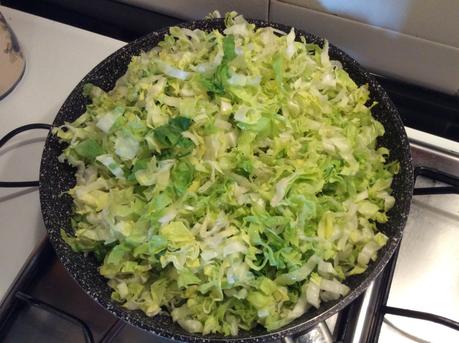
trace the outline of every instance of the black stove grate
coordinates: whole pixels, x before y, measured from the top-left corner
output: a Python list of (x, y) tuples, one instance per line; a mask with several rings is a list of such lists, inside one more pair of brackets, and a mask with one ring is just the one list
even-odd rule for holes
[(20, 291), (15, 292), (15, 297), (25, 302), (27, 305), (38, 308), (42, 310), (55, 315), (67, 321), (77, 325), (81, 327), (84, 337), (85, 343), (91, 343), (95, 342), (91, 331), (88, 325), (84, 321), (73, 315), (56, 307), (46, 303)]

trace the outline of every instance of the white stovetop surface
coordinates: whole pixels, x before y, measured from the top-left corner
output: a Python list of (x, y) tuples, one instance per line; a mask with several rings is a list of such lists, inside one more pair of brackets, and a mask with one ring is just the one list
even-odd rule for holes
[[(104, 58), (126, 43), (120, 41), (11, 9), (0, 5), (0, 10), (15, 33), (22, 47), (26, 60), (26, 69), (23, 78), (10, 95), (0, 101), (0, 136), (21, 125), (37, 122), (51, 123), (63, 101), (73, 88), (82, 78), (87, 73)], [(45, 231), (41, 217), (38, 193), (37, 188), (23, 189), (0, 189), (0, 299), (2, 298), (29, 255), (45, 235)], [(36, 130), (19, 135), (0, 150), (0, 180), (34, 180), (38, 178), (40, 160), (46, 131)]]

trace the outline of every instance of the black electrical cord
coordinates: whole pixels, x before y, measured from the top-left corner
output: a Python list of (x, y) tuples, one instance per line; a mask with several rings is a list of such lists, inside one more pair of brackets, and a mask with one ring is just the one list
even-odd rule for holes
[[(41, 123), (34, 123), (32, 124), (28, 124), (17, 128), (9, 132), (5, 136), (0, 139), (0, 148), (4, 146), (9, 140), (18, 134), (28, 130), (39, 129), (51, 130), (53, 125)], [(0, 181), (0, 187), (6, 188), (25, 187), (39, 187), (39, 181)]]

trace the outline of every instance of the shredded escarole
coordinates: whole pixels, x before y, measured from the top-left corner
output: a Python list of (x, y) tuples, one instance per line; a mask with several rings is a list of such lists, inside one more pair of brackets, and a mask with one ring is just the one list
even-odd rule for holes
[(293, 29), (288, 34), (269, 27), (257, 28), (233, 12), (225, 17), (226, 29), (221, 33), (174, 27), (155, 48), (132, 58), (127, 71), (108, 92), (93, 85), (86, 85), (84, 93), (92, 99), (82, 117), (55, 130), (55, 135), (68, 144), (60, 159), (76, 167), (76, 186), (68, 192), (74, 199), (73, 236), (61, 231), (65, 241), (76, 251), (94, 253), (101, 261), (100, 271), (113, 291), (112, 298), (128, 309), (140, 309), (149, 317), (166, 310), (177, 323), (191, 333), (235, 335), (259, 324), (269, 330), (279, 329), (312, 308), (319, 308), (322, 302), (340, 298), (349, 292), (345, 278), (364, 272), (388, 238), (377, 230), (377, 224), (388, 221), (387, 212), (395, 203), (390, 191), (393, 176), (398, 170), (398, 163), (387, 163), (388, 149), (376, 146), (376, 139), (384, 133), (384, 127), (372, 117), (368, 86), (358, 86), (343, 69), (340, 63), (329, 58), (327, 41), (322, 47), (297, 38)]

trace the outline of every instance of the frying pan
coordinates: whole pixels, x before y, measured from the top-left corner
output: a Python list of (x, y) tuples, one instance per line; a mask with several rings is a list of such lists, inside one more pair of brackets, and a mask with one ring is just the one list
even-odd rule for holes
[[(378, 140), (378, 145), (387, 147), (390, 151), (390, 160), (397, 160), (400, 164), (400, 171), (394, 178), (392, 186), (396, 205), (390, 210), (388, 223), (378, 225), (378, 229), (389, 237), (387, 245), (379, 251), (377, 260), (369, 265), (367, 270), (362, 274), (347, 278), (345, 282), (351, 289), (348, 295), (337, 300), (323, 303), (319, 309), (309, 311), (289, 324), (272, 332), (268, 332), (259, 326), (250, 331), (241, 331), (237, 336), (227, 337), (216, 335), (205, 336), (189, 333), (173, 322), (169, 316), (162, 314), (148, 318), (143, 312), (128, 310), (111, 300), (111, 291), (106, 280), (98, 272), (99, 265), (93, 256), (73, 252), (63, 240), (60, 233), (61, 228), (71, 234), (72, 199), (66, 192), (75, 185), (74, 169), (68, 165), (59, 162), (58, 158), (64, 147), (52, 133), (48, 135), (41, 162), (39, 187), (41, 206), (44, 221), (49, 237), (58, 257), (68, 271), (87, 294), (112, 314), (130, 324), (160, 336), (184, 341), (201, 342), (243, 341), (250, 342), (276, 340), (286, 336), (300, 333), (324, 320), (343, 308), (359, 296), (384, 268), (400, 242), (409, 211), (413, 189), (414, 179), (408, 140), (397, 110), (385, 92), (372, 76), (367, 73), (356, 61), (334, 46), (330, 44), (329, 53), (331, 58), (340, 61), (353, 80), (359, 85), (368, 84), (370, 92), (370, 102), (375, 101), (379, 104), (372, 109), (373, 116), (385, 126), (385, 134)], [(73, 90), (59, 111), (52, 125), (57, 126), (76, 120), (84, 111), (89, 100), (83, 96), (83, 84), (92, 83), (107, 91), (113, 88), (117, 79), (125, 73), (132, 56), (151, 49), (168, 33), (168, 28), (149, 34), (125, 46), (107, 58), (94, 68)], [(223, 31), (224, 23), (222, 19), (212, 19), (186, 23), (178, 26), (207, 31), (216, 30)], [(304, 36), (308, 42), (323, 46), (323, 39), (296, 29), (297, 36)], [(271, 26), (289, 33), (290, 27), (257, 20), (249, 20), (258, 27)]]

